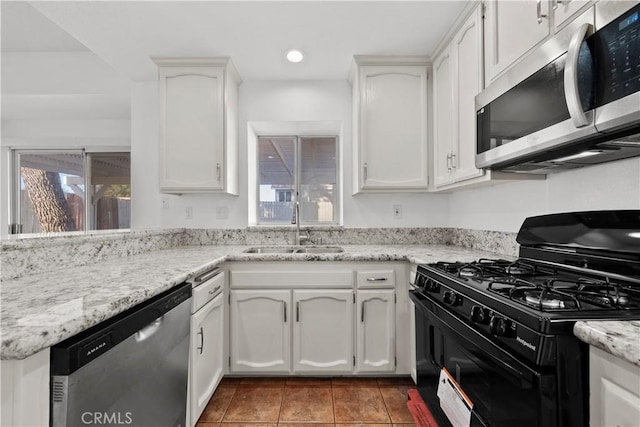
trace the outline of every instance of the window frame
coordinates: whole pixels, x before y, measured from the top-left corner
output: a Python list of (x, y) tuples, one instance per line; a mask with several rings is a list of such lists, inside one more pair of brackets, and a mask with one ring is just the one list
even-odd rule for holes
[(331, 138), (335, 140), (335, 160), (334, 162), (336, 174), (335, 196), (333, 206), (333, 215), (334, 221), (330, 222), (310, 221), (303, 221), (299, 218), (295, 219), (300, 222), (300, 226), (329, 227), (339, 225), (340, 221), (338, 215), (342, 192), (340, 177), (340, 160), (339, 156), (340, 150), (339, 146), (340, 140), (339, 135), (327, 135), (323, 134), (315, 135), (311, 135), (301, 134), (297, 135), (285, 134), (263, 134), (256, 135), (257, 147), (256, 154), (257, 158), (256, 167), (256, 198), (254, 202), (256, 209), (256, 215), (255, 222), (257, 227), (294, 227), (296, 223), (286, 224), (261, 223), (259, 214), (260, 198), (260, 141), (264, 138), (291, 138), (295, 139), (294, 152), (295, 150), (295, 162), (294, 185), (292, 192), (292, 201), (294, 204), (298, 202), (300, 187), (301, 163), (301, 140), (307, 138)]
[[(83, 229), (69, 232), (49, 232), (35, 233), (56, 236), (68, 233), (78, 233), (85, 234), (94, 232), (115, 231), (125, 231), (131, 229), (112, 229), (98, 230), (94, 228), (93, 211), (93, 199), (95, 195), (91, 181), (91, 166), (92, 156), (128, 155), (131, 160), (131, 150), (124, 147), (115, 147), (105, 148), (95, 147), (90, 149), (73, 147), (75, 148), (48, 148), (44, 149), (34, 148), (10, 148), (11, 166), (10, 199), (8, 235), (13, 236), (28, 236), (34, 233), (23, 233), (20, 221), (22, 213), (20, 199), (21, 187), (20, 156), (25, 155), (62, 154), (78, 154), (83, 156), (83, 182), (85, 194), (83, 202)], [(15, 232), (18, 225), (19, 230)]]

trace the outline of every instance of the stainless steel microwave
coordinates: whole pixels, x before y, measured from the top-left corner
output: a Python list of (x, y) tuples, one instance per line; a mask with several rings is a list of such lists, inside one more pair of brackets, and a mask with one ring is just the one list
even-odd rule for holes
[(475, 161), (477, 167), (516, 172), (546, 173), (640, 155), (640, 2), (602, 0), (521, 61), (476, 97), (477, 125), (477, 151)]

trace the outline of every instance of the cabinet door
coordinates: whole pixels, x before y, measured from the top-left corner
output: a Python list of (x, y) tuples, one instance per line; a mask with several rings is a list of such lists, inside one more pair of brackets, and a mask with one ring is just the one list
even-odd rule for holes
[(618, 358), (595, 347), (590, 347), (589, 361), (590, 405), (590, 418), (592, 426), (640, 426), (640, 372), (637, 366)]
[[(490, 0), (486, 3), (485, 20), (485, 58), (486, 86), (518, 59), (543, 40), (550, 34), (549, 12), (549, 0), (523, 0), (519, 1), (505, 0)], [(538, 4), (540, 8), (538, 14)]]
[(232, 290), (230, 308), (230, 345), (231, 369), (235, 372), (277, 372), (286, 373), (290, 372), (290, 342), (291, 294), (289, 290)]
[(169, 192), (223, 190), (224, 120), (224, 67), (160, 67), (161, 136), (160, 145), (160, 186), (162, 191)]
[(353, 290), (293, 290), (294, 311), (293, 344), (293, 370), (298, 373), (313, 372), (353, 372)]
[(428, 183), (427, 172), (427, 154), (426, 67), (416, 66), (363, 66), (360, 70), (360, 117), (361, 121), (360, 132), (362, 187), (372, 189), (426, 189)]
[(221, 293), (192, 316), (191, 331), (191, 361), (190, 370), (191, 422), (195, 424), (213, 394), (223, 375), (223, 344), (224, 330), (223, 313), (224, 303), (223, 294)]
[(358, 372), (391, 372), (395, 370), (395, 289), (386, 290), (358, 290), (356, 301), (357, 308), (356, 317), (357, 327), (356, 340), (357, 344), (356, 353), (356, 367)]
[(476, 141), (476, 123), (475, 96), (482, 90), (482, 43), (481, 12), (479, 7), (467, 20), (453, 39), (452, 51), (454, 52), (455, 76), (454, 94), (456, 103), (453, 110), (455, 114), (454, 124), (454, 148), (451, 163), (455, 180), (459, 181), (483, 175), (483, 170), (479, 170), (475, 167)]
[(437, 186), (450, 183), (453, 178), (451, 174), (451, 158), (453, 142), (453, 92), (452, 79), (453, 75), (451, 50), (448, 46), (435, 60), (433, 65), (434, 83), (434, 164), (435, 168), (434, 173), (434, 184)]
[(592, 2), (592, 0), (564, 0), (560, 1), (556, 0), (551, 0), (555, 7), (554, 14), (554, 22), (555, 32), (562, 28), (575, 14)]

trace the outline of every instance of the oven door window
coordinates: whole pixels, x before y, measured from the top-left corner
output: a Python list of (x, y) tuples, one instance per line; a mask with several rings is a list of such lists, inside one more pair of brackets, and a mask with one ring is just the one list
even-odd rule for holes
[[(460, 321), (443, 312), (436, 315), (431, 312), (416, 309), (416, 319), (417, 333), (418, 387), (422, 396), (441, 426), (451, 425), (441, 411), (437, 395), (438, 379), (443, 366), (447, 369), (470, 399), (474, 405), (471, 426), (551, 426), (556, 425), (555, 392), (555, 381), (552, 375), (545, 375), (533, 371), (500, 349), (492, 349), (486, 346), (488, 340), (463, 324), (448, 326)], [(460, 328), (466, 328), (468, 332), (460, 333)]]

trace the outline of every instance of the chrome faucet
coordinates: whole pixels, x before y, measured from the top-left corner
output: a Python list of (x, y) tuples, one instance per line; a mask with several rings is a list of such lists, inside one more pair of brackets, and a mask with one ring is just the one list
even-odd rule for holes
[(295, 245), (302, 245), (310, 241), (309, 231), (306, 229), (306, 235), (302, 236), (300, 232), (300, 204), (298, 200), (296, 200), (295, 205), (294, 216), (293, 214), (292, 224), (294, 223), (296, 224), (296, 228)]

